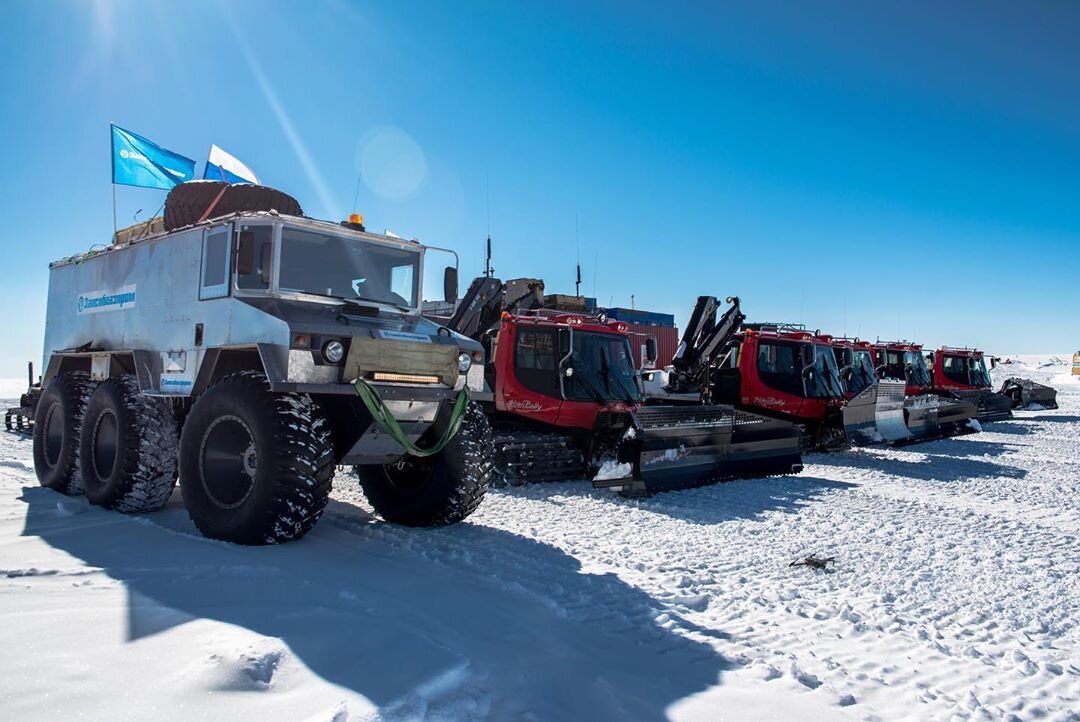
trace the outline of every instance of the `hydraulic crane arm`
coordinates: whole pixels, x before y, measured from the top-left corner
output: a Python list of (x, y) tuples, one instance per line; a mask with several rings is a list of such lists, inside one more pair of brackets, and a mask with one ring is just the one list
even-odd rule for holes
[(544, 282), (537, 279), (513, 279), (504, 283), (498, 278), (482, 276), (473, 280), (454, 315), (446, 325), (452, 330), (474, 339), (478, 340), (499, 323), (502, 312), (517, 313), (542, 306)]
[(745, 319), (738, 297), (728, 297), (729, 308), (717, 319), (717, 314), (720, 304), (716, 297), (702, 295), (698, 299), (672, 363), (674, 372), (669, 383), (673, 390), (684, 392), (704, 386), (707, 379), (709, 369), (718, 353), (723, 350), (738, 331)]

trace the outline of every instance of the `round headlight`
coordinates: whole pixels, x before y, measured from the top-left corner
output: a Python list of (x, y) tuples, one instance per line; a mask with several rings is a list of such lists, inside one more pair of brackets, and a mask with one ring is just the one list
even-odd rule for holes
[(343, 344), (339, 341), (335, 340), (331, 340), (324, 345), (323, 350), (323, 355), (326, 361), (335, 364), (341, 362), (345, 354), (345, 350)]
[(459, 356), (459, 371), (462, 373), (467, 373), (471, 367), (472, 361), (470, 354), (463, 352)]

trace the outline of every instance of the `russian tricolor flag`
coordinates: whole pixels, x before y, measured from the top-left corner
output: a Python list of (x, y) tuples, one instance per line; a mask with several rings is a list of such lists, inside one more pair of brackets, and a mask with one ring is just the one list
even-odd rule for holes
[(216, 145), (212, 145), (209, 154), (204, 171), (203, 179), (225, 181), (231, 183), (244, 183), (259, 184), (257, 177), (245, 164)]

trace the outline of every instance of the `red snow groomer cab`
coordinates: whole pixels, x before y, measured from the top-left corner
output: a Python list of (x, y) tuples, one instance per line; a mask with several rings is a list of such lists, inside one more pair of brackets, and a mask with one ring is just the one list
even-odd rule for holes
[(850, 400), (861, 393), (867, 388), (876, 384), (878, 379), (874, 370), (872, 345), (867, 341), (863, 341), (857, 338), (837, 337), (823, 335), (819, 336), (831, 345), (835, 355), (844, 391), (845, 400)]
[(802, 431), (803, 449), (840, 447), (846, 445), (842, 413), (844, 392), (833, 352), (827, 341), (800, 327), (791, 327), (780, 324), (754, 324), (743, 327), (744, 318), (738, 297), (726, 298), (729, 308), (719, 315), (720, 299), (710, 296), (700, 296), (691, 314), (679, 347), (665, 376), (663, 385), (652, 389), (651, 403), (729, 404), (744, 411), (796, 424)]
[(668, 370), (650, 373), (647, 387), (651, 401), (662, 403), (704, 403), (733, 404), (739, 409), (793, 422), (802, 428), (804, 449), (827, 450), (846, 447), (850, 443), (902, 443), (958, 433), (969, 428), (965, 421), (975, 414), (973, 405), (922, 395), (907, 396), (908, 383), (905, 362), (909, 351), (913, 370), (911, 390), (918, 392), (929, 388), (929, 375), (917, 374), (920, 356), (912, 345), (888, 355), (882, 347), (883, 359), (895, 361), (900, 380), (878, 379), (872, 363), (877, 348), (869, 343), (814, 333), (801, 326), (772, 323), (745, 324), (738, 297), (728, 297), (729, 308), (721, 315), (718, 297), (700, 296), (690, 317), (681, 342)]
[(535, 279), (515, 279), (505, 283), (489, 276), (474, 280), (448, 327), (482, 342), (488, 354), (483, 371), (485, 392), (473, 395), (487, 411), (495, 441), (497, 470), (508, 483), (572, 479), (594, 474), (605, 459), (620, 462), (612, 472), (594, 479), (594, 486), (615, 488), (628, 495), (703, 485), (729, 477), (794, 473), (802, 469), (798, 429), (792, 425), (718, 405), (645, 407), (625, 323), (589, 315), (544, 308), (543, 283)]
[[(857, 338), (837, 337), (822, 335), (822, 339), (828, 341), (834, 353), (844, 391), (843, 417), (845, 430), (850, 442), (858, 444), (870, 444), (889, 440), (889, 429), (903, 424), (902, 402), (904, 395), (904, 383), (895, 384), (894, 395), (898, 395), (901, 403), (890, 403), (887, 389), (880, 389), (873, 362), (873, 348), (870, 343)], [(899, 436), (907, 437), (906, 429)], [(883, 392), (879, 402), (879, 390)]]
[(929, 393), (932, 387), (932, 378), (922, 353), (922, 345), (905, 341), (887, 342), (878, 342), (872, 345), (876, 373), (880, 379), (893, 379), (905, 381), (905, 395), (916, 396)]
[(892, 391), (890, 381), (904, 382), (903, 415), (908, 436), (913, 439), (949, 436), (976, 431), (969, 422), (977, 416), (977, 410), (974, 404), (962, 399), (942, 397), (932, 393), (933, 382), (930, 371), (926, 364), (921, 345), (906, 341), (878, 342), (873, 344), (875, 370), (879, 380), (879, 400), (884, 396), (891, 397), (893, 402), (899, 403), (899, 384)]
[(718, 367), (713, 376), (714, 389), (713, 400), (722, 403), (735, 396), (737, 383), (738, 405), (742, 408), (793, 421), (804, 428), (805, 443), (810, 447), (826, 449), (842, 447), (847, 444), (843, 420), (845, 391), (829, 337), (818, 336), (804, 329), (768, 324), (751, 324), (734, 337), (736, 345), (727, 360)]
[(975, 349), (943, 347), (928, 355), (932, 365), (932, 387), (934, 392), (940, 395), (966, 400), (976, 404), (977, 418), (980, 422), (991, 422), (1012, 418), (1012, 400), (1003, 394), (993, 392), (991, 380), (983, 352)]

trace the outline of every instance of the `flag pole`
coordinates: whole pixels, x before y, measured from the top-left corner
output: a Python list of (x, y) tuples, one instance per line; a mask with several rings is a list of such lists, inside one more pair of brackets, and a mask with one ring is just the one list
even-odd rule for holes
[(114, 235), (112, 240), (115, 242), (118, 229), (116, 204), (115, 161), (115, 137), (114, 124), (110, 121), (110, 155), (111, 175), (112, 199), (114, 226)]

